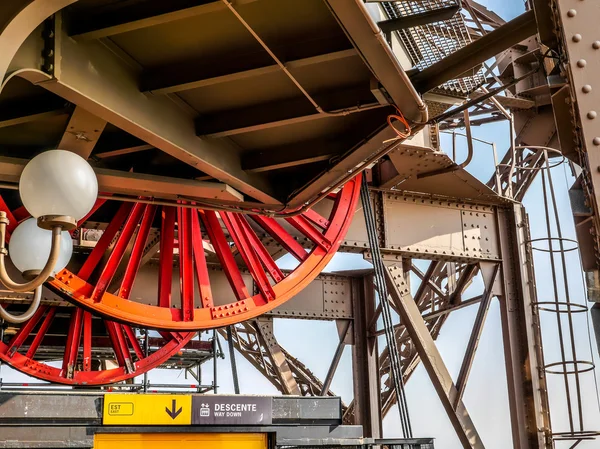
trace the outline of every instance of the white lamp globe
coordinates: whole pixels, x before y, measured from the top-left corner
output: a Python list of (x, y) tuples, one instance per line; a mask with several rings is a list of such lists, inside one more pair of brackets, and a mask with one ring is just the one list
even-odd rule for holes
[[(44, 267), (51, 252), (52, 231), (46, 230), (38, 227), (36, 218), (29, 218), (18, 225), (11, 235), (9, 246), (9, 257), (17, 269), (22, 272), (32, 270), (41, 271)], [(73, 250), (73, 244), (70, 234), (66, 231), (62, 231), (62, 235), (59, 256), (52, 273), (53, 275), (65, 268), (71, 258)]]
[(61, 150), (52, 150), (40, 154), (32, 159), (24, 168), (19, 183), (19, 192), (24, 206), (31, 215), (36, 218), (49, 215), (70, 216), (77, 221), (84, 217), (92, 208), (97, 198), (98, 190), (98, 184), (96, 176), (91, 166), (80, 156), (72, 152)]

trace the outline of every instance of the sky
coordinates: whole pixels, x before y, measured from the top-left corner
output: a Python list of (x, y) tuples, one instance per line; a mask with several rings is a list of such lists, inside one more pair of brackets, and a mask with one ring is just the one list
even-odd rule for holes
[[(505, 449), (512, 446), (506, 382), (498, 302), (494, 299), (485, 325), (464, 398), (467, 409), (487, 449)], [(274, 324), (276, 338), (283, 347), (300, 360), (320, 378), (324, 379), (338, 342), (337, 330), (334, 322), (277, 319)], [(461, 449), (460, 444), (423, 367), (419, 365), (407, 384), (407, 398), (414, 436), (436, 437), (436, 449)], [(477, 310), (476, 305), (452, 313), (447, 320), (437, 341), (437, 346), (452, 376), (456, 379)], [(568, 189), (574, 180), (565, 164), (552, 169), (561, 223), (565, 237), (574, 239), (574, 229), (568, 197)], [(248, 362), (237, 353), (236, 357), (242, 394), (281, 394)], [(545, 235), (541, 180), (539, 176), (523, 201), (530, 218), (532, 237), (537, 238)], [(587, 430), (600, 430), (600, 418), (594, 372), (581, 375), (584, 406)], [(548, 375), (549, 392), (554, 431), (566, 430), (565, 388), (560, 376)], [(352, 401), (351, 347), (346, 347), (331, 387), (347, 404)], [(579, 359), (598, 359), (597, 347), (589, 342), (587, 314), (578, 314), (573, 318)], [(547, 253), (535, 252), (536, 276), (539, 300), (554, 300), (549, 264)], [(585, 292), (577, 251), (567, 254), (568, 283), (573, 302), (586, 303)], [(508, 125), (504, 122), (474, 128), (473, 136), (497, 143), (500, 158), (509, 145)], [(555, 316), (549, 313), (542, 315), (542, 329), (546, 364), (559, 359)], [(475, 143), (475, 157), (467, 169), (481, 180), (488, 181), (493, 169), (493, 161), (489, 147)], [(508, 21), (523, 11), (523, 0), (479, 0)], [(226, 345), (222, 340), (226, 358), (217, 361), (219, 393), (234, 393)], [(339, 255), (329, 265), (328, 272), (370, 266), (357, 255)], [(151, 382), (190, 383), (181, 372), (155, 370), (150, 375)], [(384, 421), (384, 437), (401, 437), (397, 408), (393, 408)], [(0, 375), (4, 382), (31, 380), (3, 366)], [(203, 384), (210, 384), (213, 380), (212, 362), (203, 365)], [(481, 293), (482, 283), (478, 277), (465, 293), (467, 297)], [(598, 447), (597, 441), (581, 443), (577, 448), (586, 449)], [(449, 136), (442, 138), (442, 150), (451, 152)], [(460, 142), (457, 160), (462, 160), (466, 152), (465, 144)], [(559, 279), (559, 296), (564, 297), (563, 282)], [(560, 442), (556, 448), (569, 447)], [(571, 388), (571, 393), (575, 398), (575, 390)]]

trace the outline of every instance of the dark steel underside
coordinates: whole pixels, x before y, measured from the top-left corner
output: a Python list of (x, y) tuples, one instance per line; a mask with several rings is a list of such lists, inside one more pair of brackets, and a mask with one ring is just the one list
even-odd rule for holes
[[(349, 155), (360, 154), (360, 162), (373, 151), (363, 144), (386, 124), (386, 117), (395, 109), (387, 103), (402, 105), (409, 119), (417, 118), (412, 100), (388, 94), (404, 82), (397, 73), (387, 73), (387, 87), (380, 82), (381, 74), (371, 67), (325, 1), (238, 0), (232, 5), (324, 112), (369, 107), (363, 111), (337, 116), (319, 112), (223, 1), (171, 1), (144, 0), (112, 1), (80, 0), (60, 11), (60, 25), (54, 24), (57, 41), (49, 42), (48, 33), (39, 28), (29, 40), (38, 48), (54, 46), (54, 59), (37, 57), (37, 69), (50, 75), (50, 81), (37, 86), (18, 76), (7, 82), (0, 95), (0, 155), (28, 159), (44, 150), (57, 147), (66, 138), (87, 142), (89, 160), (98, 168), (202, 181), (222, 181), (242, 193), (245, 200), (287, 204), (294, 199), (299, 206), (358, 165)], [(86, 97), (98, 110), (73, 95), (78, 88), (72, 84), (69, 92), (55, 88), (57, 84), (72, 82), (75, 69), (82, 69), (84, 87), (95, 89), (95, 96)], [(189, 127), (197, 142), (187, 140), (202, 151), (184, 147), (176, 152), (161, 134), (176, 133), (176, 139)], [(131, 89), (140, 103), (128, 102), (129, 111), (118, 110), (110, 96), (124, 96), (124, 88)], [(74, 120), (77, 105), (100, 117), (100, 126)], [(127, 72), (127, 86), (117, 86), (106, 75), (115, 64)], [(137, 113), (145, 113), (157, 125), (154, 129), (139, 120), (126, 125), (113, 116), (125, 114), (133, 122)], [(347, 3), (359, 26), (367, 24), (354, 2)], [(94, 73), (106, 80), (108, 86), (98, 86)], [(10, 69), (24, 68), (15, 59)], [(151, 104), (165, 104), (150, 111)], [(196, 158), (189, 159), (185, 152), (195, 154)], [(125, 83), (123, 75), (114, 79)], [(329, 179), (320, 175), (330, 171)]]

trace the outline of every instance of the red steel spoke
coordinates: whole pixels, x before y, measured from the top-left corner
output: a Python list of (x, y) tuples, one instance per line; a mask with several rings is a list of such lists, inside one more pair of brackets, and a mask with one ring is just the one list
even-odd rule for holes
[(308, 253), (304, 249), (301, 244), (296, 241), (276, 220), (270, 217), (265, 217), (257, 215), (252, 215), (251, 218), (269, 234), (287, 251), (295, 257), (298, 261), (302, 262), (308, 257)]
[(26, 354), (26, 357), (32, 359), (35, 355), (47, 332), (51, 324), (58, 309), (57, 307), (50, 307), (46, 316), (43, 321), (34, 338)]
[(109, 224), (94, 248), (79, 271), (78, 276), (83, 280), (87, 281), (104, 255), (110, 244), (124, 222), (133, 207), (133, 203), (123, 203)]
[(122, 298), (128, 299), (141, 263), (146, 243), (156, 211), (156, 206), (152, 205), (146, 205), (141, 222), (126, 268), (118, 294)]
[(189, 208), (180, 207), (178, 210), (178, 230), (179, 252), (179, 266), (180, 292), (183, 321), (192, 321), (194, 312), (194, 283), (192, 251), (192, 245), (190, 216), (193, 211)]
[(325, 238), (321, 232), (314, 228), (310, 221), (302, 216), (294, 216), (285, 218), (286, 221), (310, 240), (322, 248), (327, 250), (331, 247), (331, 243)]
[(17, 220), (11, 211), (6, 204), (2, 197), (0, 195), (0, 211), (4, 211), (7, 215), (7, 217), (9, 221), (9, 223), (6, 228), (6, 236), (7, 242), (10, 236), (10, 235), (14, 230), (18, 224)]
[(199, 218), (196, 212), (192, 210), (191, 218), (192, 249), (196, 274), (202, 305), (205, 308), (209, 308), (214, 306), (205, 253), (203, 243)]
[(276, 282), (280, 282), (284, 277), (283, 273), (276, 264), (271, 255), (261, 241), (249, 224), (244, 216), (238, 214), (237, 216), (238, 220), (248, 239), (250, 244), (257, 254), (260, 260), (267, 270), (272, 278)]
[(145, 358), (144, 352), (141, 347), (136, 337), (134, 330), (128, 325), (121, 325), (122, 328), (126, 336), (130, 343), (130, 344), (139, 360), (141, 360)]
[(266, 274), (262, 267), (261, 263), (247, 237), (245, 231), (238, 220), (238, 215), (230, 212), (220, 212), (220, 215), (244, 262), (248, 268), (261, 293), (268, 302), (275, 298), (275, 294), (269, 282)]
[(78, 355), (78, 351), (80, 344), (81, 332), (84, 310), (78, 308), (72, 313), (71, 317), (69, 330), (67, 335), (61, 375), (69, 379), (73, 378), (76, 363)]
[(91, 297), (93, 301), (100, 301), (111, 281), (125, 253), (127, 247), (136, 229), (146, 205), (140, 203), (136, 203), (133, 208), (111, 252), (107, 262), (102, 271), (96, 284)]
[(8, 354), (12, 357), (16, 351), (18, 351), (21, 346), (37, 325), (43, 316), (46, 311), (47, 307), (45, 306), (40, 306), (33, 316), (25, 323), (13, 337), (8, 344)]
[(328, 220), (312, 209), (309, 209), (301, 215), (304, 216), (304, 217), (317, 226), (318, 226), (323, 229), (327, 229), (330, 225), (330, 221)]
[(212, 244), (220, 261), (222, 267), (238, 300), (244, 299), (250, 296), (226, 238), (220, 224), (215, 211), (199, 211), (200, 214)]
[(109, 335), (110, 340), (118, 362), (120, 366), (124, 366), (130, 372), (134, 372), (134, 367), (131, 359), (123, 330), (120, 324), (110, 321), (105, 321), (105, 325)]
[(92, 349), (92, 317), (91, 313), (86, 311), (83, 316), (83, 371), (91, 371)]
[(29, 217), (30, 215), (29, 213), (24, 206), (22, 206), (12, 211), (12, 213), (17, 223)]
[(163, 207), (162, 212), (159, 257), (159, 270), (158, 305), (161, 307), (171, 308), (171, 303), (172, 276), (173, 262), (174, 236), (175, 220), (176, 209), (172, 207)]

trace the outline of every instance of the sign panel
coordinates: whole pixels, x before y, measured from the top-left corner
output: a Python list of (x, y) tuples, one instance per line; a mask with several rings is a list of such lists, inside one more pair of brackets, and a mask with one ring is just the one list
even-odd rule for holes
[(108, 394), (104, 396), (103, 419), (103, 425), (191, 425), (192, 395), (179, 395), (155, 394), (149, 395), (127, 394)]
[(193, 396), (192, 403), (192, 425), (267, 425), (272, 424), (272, 397), (248, 396), (226, 396), (199, 395)]

